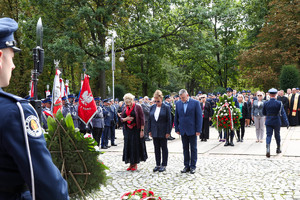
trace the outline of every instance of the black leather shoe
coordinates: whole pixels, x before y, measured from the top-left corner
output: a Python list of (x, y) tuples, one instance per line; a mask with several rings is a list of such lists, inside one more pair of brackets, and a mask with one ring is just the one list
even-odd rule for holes
[(196, 171), (196, 169), (190, 169), (190, 174), (194, 174)]
[(117, 144), (113, 144), (110, 146), (117, 146)]
[(240, 142), (243, 142), (243, 139), (241, 139)]
[(225, 146), (229, 146), (229, 141), (227, 139), (224, 145)]
[(101, 147), (101, 149), (108, 149), (106, 148), (108, 147), (105, 146)]
[(157, 166), (153, 169), (153, 172), (156, 172), (160, 170), (160, 168), (161, 167)]
[(182, 173), (186, 173), (190, 171), (190, 168), (185, 167), (181, 172)]
[(166, 167), (165, 166), (161, 166), (163, 167), (160, 167), (159, 172), (162, 172), (166, 171)]
[(112, 146), (107, 146), (105, 147), (110, 148)]
[(169, 136), (167, 140), (174, 140), (175, 138), (171, 136)]

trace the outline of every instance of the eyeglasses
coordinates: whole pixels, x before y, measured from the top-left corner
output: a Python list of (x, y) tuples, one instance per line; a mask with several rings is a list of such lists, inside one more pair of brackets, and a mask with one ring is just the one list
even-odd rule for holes
[(155, 103), (159, 103), (161, 101), (154, 101)]
[(257, 96), (261, 96), (263, 95), (259, 95)]

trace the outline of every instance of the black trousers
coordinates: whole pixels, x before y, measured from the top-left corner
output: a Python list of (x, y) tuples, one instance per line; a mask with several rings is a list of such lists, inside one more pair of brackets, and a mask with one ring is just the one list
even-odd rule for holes
[[(238, 139), (243, 139), (244, 138), (245, 130), (245, 118), (241, 118), (243, 119), (240, 119), (240, 127), (237, 131), (237, 135)], [(241, 136), (240, 134), (241, 131)]]
[[(154, 149), (155, 151), (156, 166), (161, 166), (159, 165), (166, 166), (167, 166), (168, 159), (168, 155), (167, 140), (166, 138), (153, 138)], [(161, 160), (161, 153), (162, 155), (162, 163)]]
[(200, 136), (200, 139), (209, 139), (209, 118), (203, 118), (202, 132)]
[(103, 128), (98, 128), (94, 127), (92, 133), (93, 137), (97, 143), (97, 146), (99, 146), (101, 137), (102, 135)]

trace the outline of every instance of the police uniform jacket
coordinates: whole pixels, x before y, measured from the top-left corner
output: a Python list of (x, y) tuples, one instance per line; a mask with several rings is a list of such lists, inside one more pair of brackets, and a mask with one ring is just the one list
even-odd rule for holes
[(92, 120), (93, 126), (93, 127), (98, 128), (104, 128), (104, 122), (103, 111), (101, 107), (102, 106), (97, 106), (97, 111)]
[(281, 102), (275, 99), (276, 98), (271, 98), (270, 100), (265, 102), (263, 108), (263, 115), (267, 116), (266, 117), (265, 125), (276, 126), (281, 126), (281, 120), (280, 116), (284, 117), (283, 118), (283, 120), (288, 127), (289, 123), (285, 112)]
[(78, 114), (78, 107), (74, 106), (75, 105), (70, 105), (69, 108), (70, 113), (72, 117), (74, 123), (74, 127), (77, 128), (78, 128), (78, 119), (79, 121)]
[[(67, 183), (62, 177), (59, 171), (52, 161), (51, 156), (47, 148), (40, 124), (38, 116), (33, 107), (25, 100), (16, 96), (6, 93), (0, 88), (0, 110), (1, 108), (0, 120), (0, 199), (11, 200), (19, 199), (21, 194), (19, 190), (26, 184), (30, 190), (32, 185), (29, 155), (31, 156), (31, 161), (33, 169), (35, 192), (36, 199), (51, 200), (57, 199), (64, 200), (68, 199), (68, 188)], [(28, 137), (29, 149), (26, 143)]]
[(107, 126), (111, 126), (111, 120), (113, 120), (113, 115), (110, 107), (108, 106), (103, 106), (103, 111), (104, 121), (104, 125)]

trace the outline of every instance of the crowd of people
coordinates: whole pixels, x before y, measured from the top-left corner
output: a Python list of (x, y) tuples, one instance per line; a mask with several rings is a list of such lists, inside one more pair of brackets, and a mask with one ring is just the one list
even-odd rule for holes
[[(65, 117), (69, 112), (73, 119), (75, 128), (79, 128), (82, 133), (91, 133), (101, 149), (106, 149), (112, 146), (118, 146), (115, 142), (115, 129), (123, 129), (124, 133), (124, 150), (123, 161), (130, 164), (127, 170), (134, 170), (137, 168), (136, 164), (143, 160), (147, 159), (146, 147), (144, 143), (153, 139), (154, 149), (155, 147), (156, 165), (153, 171), (165, 171), (168, 158), (167, 140), (174, 140), (171, 134), (173, 126), (176, 132), (176, 114), (177, 102), (183, 102), (181, 95), (168, 95), (164, 96), (160, 90), (156, 90), (151, 99), (147, 96), (137, 98), (133, 95), (128, 93), (124, 97), (123, 102), (118, 99), (102, 99), (99, 97), (94, 97), (97, 107), (97, 112), (90, 123), (86, 126), (78, 117), (78, 98), (72, 94), (67, 97), (62, 98), (63, 107), (62, 112)], [(245, 134), (246, 127), (255, 126), (256, 131), (257, 143), (263, 143), (265, 131), (265, 122), (266, 118), (263, 112), (264, 103), (270, 99), (270, 92), (257, 91), (253, 93), (250, 90), (238, 92), (228, 87), (226, 95), (233, 98), (236, 107), (240, 109), (241, 114), (240, 121), (241, 127), (237, 130), (232, 130), (228, 132), (219, 131), (219, 142), (225, 142), (224, 146), (234, 146), (234, 136), (237, 142), (243, 142)], [(212, 124), (212, 117), (216, 106), (220, 96), (226, 94), (216, 93), (203, 94), (200, 90), (197, 95), (188, 97), (199, 103), (201, 111), (201, 118), (198, 123), (201, 121), (201, 128), (199, 138), (201, 142), (207, 142), (210, 137), (209, 131)], [(300, 120), (299, 116), (300, 112), (299, 89), (295, 88), (288, 89), (286, 93), (282, 90), (276, 92), (276, 99), (282, 102), (282, 107), (289, 119), (289, 125), (295, 126), (300, 124)], [(42, 101), (43, 112), (42, 117), (43, 127), (47, 130), (47, 125), (46, 120), (48, 116), (52, 116), (51, 111), (51, 95)], [(140, 144), (138, 153), (133, 151), (132, 144)], [(133, 136), (141, 135), (135, 132), (141, 132), (143, 141), (138, 138)], [(286, 126), (282, 117), (282, 126)]]

